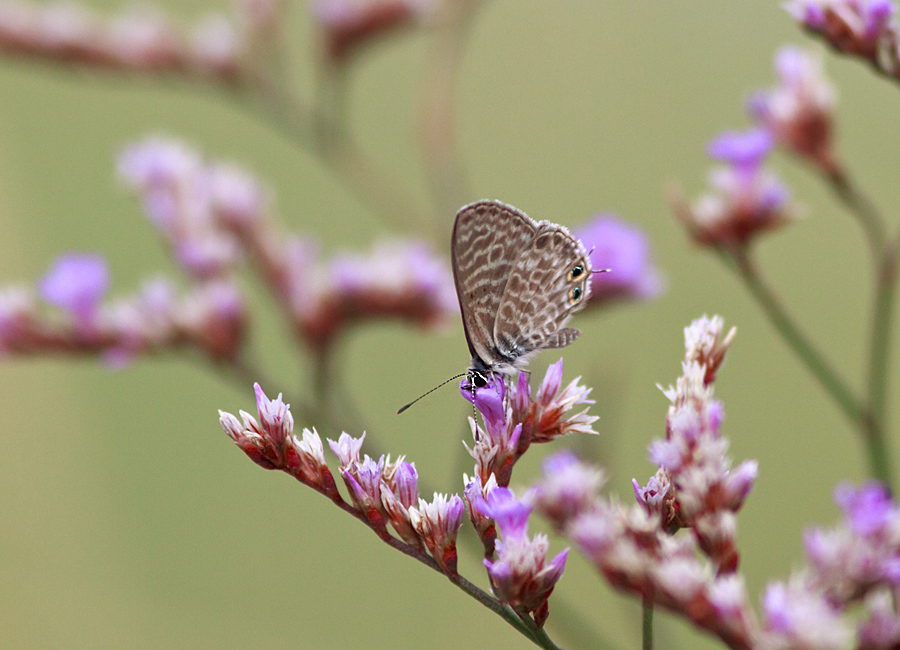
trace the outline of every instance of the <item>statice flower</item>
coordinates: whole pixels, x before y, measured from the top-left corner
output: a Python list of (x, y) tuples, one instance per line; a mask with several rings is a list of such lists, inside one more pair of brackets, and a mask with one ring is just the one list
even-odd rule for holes
[(410, 521), (429, 551), (444, 573), (451, 575), (457, 575), (457, 560), (456, 541), (459, 530), (462, 524), (465, 507), (463, 500), (457, 495), (448, 496), (443, 494), (435, 493), (431, 503), (419, 498), (418, 507), (409, 508)]
[[(167, 73), (198, 75), (226, 83), (235, 82), (245, 54), (243, 40), (226, 34), (219, 26), (213, 34), (210, 29), (215, 15), (203, 17), (195, 28), (182, 28), (159, 10), (146, 7), (131, 7), (118, 16), (108, 17), (74, 2), (50, 2), (46, 3), (6, 1), (0, 3), (0, 49), (12, 54), (38, 58), (126, 73), (158, 74)], [(214, 34), (219, 42), (211, 43)]]
[(516, 499), (515, 495), (506, 488), (499, 487), (491, 491), (486, 501), (479, 502), (475, 507), (495, 521), (501, 537), (495, 542), (496, 559), (484, 559), (495, 595), (501, 600), (519, 611), (530, 613), (541, 627), (549, 614), (548, 600), (565, 567), (568, 549), (564, 550), (548, 561), (549, 542), (546, 535), (537, 534), (532, 537), (528, 535), (528, 517), (533, 507)]
[(697, 243), (709, 246), (726, 247), (746, 243), (760, 233), (775, 229), (797, 218), (798, 210), (790, 204), (788, 190), (774, 174), (761, 167), (774, 142), (765, 130), (753, 130), (748, 132), (725, 132), (710, 143), (708, 150), (710, 156), (725, 164), (711, 171), (709, 178), (712, 192), (703, 196), (692, 204), (688, 204), (678, 191), (673, 191), (669, 197), (672, 209)]
[(266, 469), (277, 469), (288, 472), (300, 481), (336, 500), (341, 500), (335, 482), (325, 462), (322, 443), (316, 430), (304, 429), (300, 439), (293, 433), (294, 421), (288, 404), (284, 403), (281, 393), (275, 400), (268, 399), (259, 384), (255, 385), (258, 418), (240, 410), (241, 421), (230, 413), (219, 410), (220, 423), (226, 433), (245, 454), (258, 465)]
[(879, 65), (884, 60), (896, 65), (897, 30), (894, 21), (896, 7), (893, 0), (788, 0), (783, 6), (806, 30), (821, 36), (838, 51), (859, 56)]
[(601, 214), (573, 232), (589, 252), (592, 268), (596, 271), (609, 269), (607, 272), (592, 274), (590, 295), (588, 305), (603, 305), (617, 299), (640, 300), (653, 298), (661, 293), (664, 284), (661, 274), (652, 262), (649, 241), (642, 230), (612, 215)]
[(833, 173), (836, 165), (833, 149), (833, 114), (836, 101), (834, 88), (823, 75), (821, 56), (787, 45), (779, 50), (775, 58), (775, 66), (779, 79), (779, 84), (771, 90), (754, 93), (748, 103), (748, 109), (752, 116), (788, 150), (811, 161), (828, 172)]
[(683, 366), (684, 375), (664, 392), (672, 403), (667, 418), (666, 439), (654, 441), (649, 448), (650, 460), (661, 469), (644, 489), (635, 483), (637, 499), (651, 512), (660, 517), (664, 529), (671, 532), (682, 527), (691, 527), (706, 552), (718, 563), (720, 572), (736, 570), (738, 558), (733, 538), (735, 527), (734, 515), (740, 508), (752, 489), (758, 471), (756, 461), (746, 461), (733, 470), (727, 456), (728, 442), (719, 432), (724, 417), (722, 404), (713, 398), (713, 379), (735, 334), (734, 328), (723, 337), (723, 323), (720, 317), (709, 319), (704, 316), (685, 330), (686, 356)]
[(397, 318), (422, 327), (441, 327), (458, 316), (458, 304), (451, 275), (445, 262), (437, 258), (429, 247), (421, 242), (398, 242), (378, 243), (368, 255), (341, 253), (328, 262), (317, 262), (314, 251), (307, 247), (294, 248), (294, 255), (301, 253), (296, 273), (287, 273), (287, 295), (300, 336), (313, 349), (324, 349), (331, 345), (350, 326), (367, 320)]
[(572, 433), (596, 433), (591, 426), (599, 417), (588, 415), (588, 407), (578, 410), (580, 406), (595, 403), (587, 397), (592, 390), (578, 383), (582, 378), (578, 377), (562, 388), (563, 359), (549, 367), (535, 397), (532, 397), (527, 374), (522, 372), (513, 380), (494, 374), (485, 386), (474, 390), (465, 379), (460, 386), (461, 393), (468, 401), (472, 401), (483, 416), (484, 429), (470, 418), (474, 441), (473, 447), (466, 447), (476, 463), (475, 472), (485, 485), (491, 476), (495, 476), (498, 484), (502, 486), (508, 485), (513, 465), (532, 443), (544, 443)]
[[(206, 163), (197, 152), (178, 141), (156, 137), (131, 145), (124, 150), (119, 160), (119, 172), (122, 179), (142, 197), (145, 212), (168, 241), (178, 262), (190, 276), (199, 280), (222, 276), (232, 271), (241, 257), (242, 250), (239, 236), (230, 231), (224, 217), (228, 212), (222, 210), (221, 188), (229, 186), (216, 178), (223, 173), (218, 165)], [(261, 211), (266, 207), (260, 202), (256, 208)], [(226, 174), (233, 175), (230, 168), (226, 168)]]

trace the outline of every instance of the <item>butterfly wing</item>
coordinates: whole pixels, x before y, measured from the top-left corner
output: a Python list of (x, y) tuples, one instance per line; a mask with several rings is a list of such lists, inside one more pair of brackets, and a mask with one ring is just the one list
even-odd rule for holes
[(494, 341), (495, 322), (503, 293), (513, 264), (520, 257), (520, 252), (535, 237), (539, 224), (520, 211), (499, 201), (483, 200), (464, 206), (457, 214), (452, 237), (451, 250), (452, 268), (467, 341), (472, 357), (480, 359), (488, 366), (492, 366), (498, 361)]
[(546, 222), (541, 222), (537, 233), (520, 252), (513, 264), (497, 312), (493, 333), (493, 339), (500, 355), (525, 363), (529, 353), (548, 348), (562, 348), (575, 340), (579, 331), (563, 327), (573, 313), (583, 307), (589, 295), (591, 268), (589, 258), (582, 244), (563, 227)]

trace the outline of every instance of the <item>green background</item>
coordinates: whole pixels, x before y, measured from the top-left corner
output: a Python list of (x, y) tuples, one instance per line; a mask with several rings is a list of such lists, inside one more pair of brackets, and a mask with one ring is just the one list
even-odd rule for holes
[[(610, 465), (610, 491), (630, 500), (632, 476), (644, 483), (653, 470), (646, 459), (646, 444), (663, 433), (668, 402), (655, 385), (672, 383), (680, 373), (684, 327), (703, 314), (720, 314), (739, 331), (715, 390), (725, 406), (733, 459), (759, 459), (760, 478), (738, 521), (742, 566), (754, 604), (767, 583), (800, 565), (803, 529), (835, 522), (831, 493), (836, 482), (865, 478), (865, 462), (853, 430), (779, 338), (737, 281), (713, 256), (690, 245), (665, 206), (663, 187), (678, 180), (692, 198), (705, 187), (707, 141), (724, 128), (745, 128), (743, 102), (749, 90), (773, 85), (772, 57), (782, 43), (812, 44), (777, 4), (757, 1), (626, 2), (496, 0), (485, 4), (471, 35), (457, 85), (459, 148), (475, 198), (497, 197), (540, 217), (575, 227), (596, 212), (612, 211), (646, 229), (669, 288), (658, 301), (576, 316), (583, 337), (565, 353), (567, 374), (595, 387), (598, 436), (533, 449), (516, 469), (514, 486), (532, 482), (541, 456), (567, 445)], [(216, 410), (253, 410), (252, 386), (236, 386), (191, 360), (147, 359), (114, 373), (91, 361), (7, 358), (0, 361), (0, 647), (159, 648), (527, 647), (527, 641), (440, 576), (382, 544), (358, 522), (284, 475), (261, 471), (239, 452), (219, 428)], [(270, 185), (287, 226), (320, 238), (326, 251), (361, 250), (394, 231), (305, 150), (226, 97), (181, 84), (123, 80), (0, 58), (0, 279), (29, 284), (63, 251), (101, 251), (110, 261), (114, 294), (131, 292), (148, 275), (176, 273), (153, 229), (115, 177), (115, 157), (123, 144), (156, 133), (182, 138), (211, 156), (241, 162)], [(461, 327), (432, 335), (386, 323), (356, 330), (340, 349), (341, 372), (379, 447), (415, 461), (421, 478), (444, 491), (460, 491), (459, 454), (467, 407), (452, 389), (443, 389), (400, 418), (395, 409), (468, 363)], [(855, 387), (863, 373), (872, 268), (859, 229), (809, 170), (778, 153), (772, 163), (807, 209), (804, 220), (759, 242), (760, 265), (799, 321)], [(416, 107), (432, 35), (425, 31), (398, 37), (371, 50), (354, 68), (348, 95), (351, 125), (368, 152), (422, 197), (427, 197), (415, 139)], [(900, 89), (872, 76), (862, 64), (825, 55), (826, 70), (839, 89), (838, 147), (850, 170), (891, 217), (900, 203), (898, 124)], [(593, 647), (581, 634), (584, 625), (622, 648), (639, 644), (640, 607), (635, 600), (614, 594), (574, 552), (552, 601), (548, 633), (565, 647)], [(253, 300), (259, 351), (269, 374), (297, 384), (268, 300)], [(316, 39), (299, 1), (289, 28), (301, 84), (310, 89)], [(718, 646), (666, 614), (657, 616), (658, 648)], [(478, 556), (468, 544), (461, 554), (461, 572), (486, 587)], [(212, 3), (171, 3), (172, 13), (192, 22)], [(557, 357), (548, 351), (531, 364), (537, 379)], [(553, 554), (564, 548), (564, 540), (551, 538)]]

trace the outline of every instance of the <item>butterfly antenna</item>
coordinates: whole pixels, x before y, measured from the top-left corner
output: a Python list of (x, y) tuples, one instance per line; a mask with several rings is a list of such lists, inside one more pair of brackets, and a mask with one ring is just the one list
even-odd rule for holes
[[(612, 270), (610, 269), (602, 269), (600, 270), (592, 270), (591, 273), (602, 273), (609, 272)], [(587, 258), (588, 256), (588, 259), (595, 249), (593, 246), (588, 253)]]
[(456, 379), (463, 377), (467, 375), (467, 373), (463, 373), (452, 377), (431, 389), (419, 397), (404, 406), (397, 411), (397, 414), (401, 414), (417, 402), (428, 395), (442, 387), (448, 383)]

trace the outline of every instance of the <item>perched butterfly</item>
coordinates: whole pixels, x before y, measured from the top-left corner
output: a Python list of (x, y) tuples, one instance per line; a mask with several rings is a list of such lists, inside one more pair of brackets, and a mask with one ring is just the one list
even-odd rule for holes
[(539, 350), (566, 347), (578, 337), (580, 331), (564, 327), (572, 313), (583, 307), (590, 293), (591, 264), (583, 245), (565, 227), (546, 221), (537, 222), (515, 208), (498, 201), (483, 200), (464, 206), (457, 214), (452, 237), (451, 252), (452, 266), (471, 362), (466, 374), (472, 387), (483, 387), (493, 373), (510, 374), (523, 367)]
[[(465, 376), (472, 390), (485, 386), (493, 374), (510, 375), (525, 366), (532, 356), (540, 350), (565, 347), (574, 341), (581, 332), (564, 326), (573, 313), (583, 307), (590, 294), (591, 263), (583, 246), (565, 227), (546, 221), (535, 221), (514, 207), (495, 200), (481, 200), (462, 207), (456, 217), (451, 244), (452, 269), (471, 361)], [(421, 397), (397, 411), (403, 412)]]

